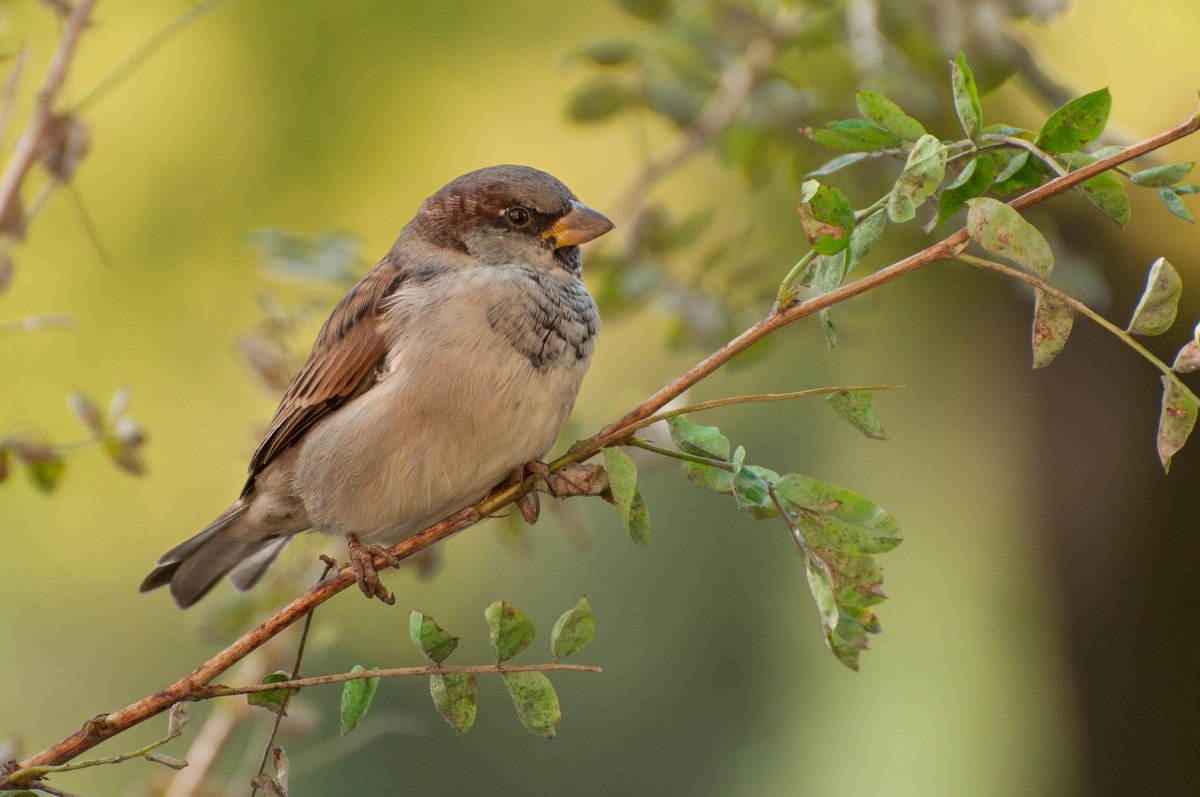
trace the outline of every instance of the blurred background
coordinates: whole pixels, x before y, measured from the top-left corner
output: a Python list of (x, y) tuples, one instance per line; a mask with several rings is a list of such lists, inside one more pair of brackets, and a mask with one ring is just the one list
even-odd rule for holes
[[(777, 283), (807, 247), (795, 215), (798, 177), (837, 154), (802, 139), (796, 128), (854, 115), (854, 90), (879, 90), (947, 139), (959, 134), (948, 100), (948, 60), (964, 48), (984, 90), (984, 120), (1036, 128), (1062, 100), (1109, 85), (1115, 101), (1105, 143), (1131, 143), (1177, 124), (1195, 109), (1200, 7), (1189, 0), (1075, 0), (809, 3), (788, 7), (806, 22), (731, 128), (649, 191), (627, 191), (649, 156), (670, 147), (775, 2), (288, 2), (229, 1), (203, 15), (86, 108), (91, 147), (69, 189), (57, 192), (10, 253), (16, 268), (0, 303), (0, 323), (46, 312), (70, 315), (74, 327), (0, 336), (0, 430), (35, 429), (57, 444), (86, 438), (64, 398), (79, 389), (103, 404), (123, 384), (132, 390), (128, 413), (145, 429), (144, 478), (123, 474), (98, 450), (73, 452), (53, 492), (37, 489), (16, 464), (0, 489), (0, 534), (6, 563), (0, 589), (0, 735), (19, 742), (18, 759), (178, 678), (317, 578), (319, 539), (291, 546), (274, 581), (241, 600), (226, 583), (185, 614), (162, 592), (140, 596), (135, 588), (160, 553), (203, 526), (239, 493), (246, 463), (282, 391), (263, 383), (270, 366), (301, 355), (347, 283), (262, 269), (290, 240), (252, 230), (352, 233), (362, 260), (335, 258), (357, 276), (383, 254), (423, 198), (460, 173), (497, 162), (524, 163), (549, 171), (618, 223), (584, 275), (605, 309), (602, 341), (563, 443), (598, 431), (768, 309)], [(654, 538), (645, 550), (629, 544), (616, 511), (597, 501), (551, 507), (533, 529), (493, 520), (445, 542), (428, 579), (408, 567), (385, 578), (399, 598), (391, 608), (347, 592), (317, 611), (304, 674), (422, 663), (407, 638), (408, 610), (421, 609), (463, 640), (451, 663), (487, 663), (485, 605), (502, 598), (526, 612), (541, 633), (522, 661), (545, 661), (552, 622), (586, 593), (599, 625), (595, 641), (577, 658), (604, 673), (552, 675), (565, 715), (553, 742), (524, 732), (499, 679), (482, 677), (476, 727), (459, 739), (432, 710), (424, 680), (383, 681), (365, 726), (344, 739), (337, 734), (337, 689), (308, 689), (293, 705), (280, 738), (291, 759), (293, 795), (413, 793), (1055, 795), (1185, 793), (1195, 788), (1200, 649), (1186, 618), (1197, 615), (1196, 445), (1184, 449), (1164, 477), (1153, 445), (1162, 386), (1152, 368), (1110, 336), (1079, 319), (1067, 349), (1047, 371), (1030, 371), (1028, 291), (957, 264), (937, 264), (834, 309), (841, 344), (830, 353), (815, 320), (802, 321), (695, 390), (692, 399), (843, 384), (903, 383), (877, 399), (890, 442), (867, 441), (813, 400), (717, 410), (695, 420), (718, 425), (759, 464), (844, 485), (875, 500), (901, 520), (906, 542), (880, 559), (886, 575), (881, 634), (855, 675), (826, 651), (800, 559), (785, 531), (687, 483), (674, 464), (642, 463)], [(1169, 361), (1200, 314), (1196, 228), (1168, 215), (1151, 190), (1131, 190), (1133, 219), (1124, 232), (1076, 195), (1060, 196), (1031, 215), (1053, 240), (1059, 284), (1124, 325), (1154, 257), (1167, 256), (1185, 279), (1179, 327), (1146, 345)], [(76, 101), (187, 6), (142, 0), (100, 2), (63, 96)], [(0, 4), (0, 51), (30, 50), (11, 129), (23, 127), (62, 25), (46, 4)], [(239, 721), (201, 794), (245, 794), (272, 717), (227, 708)], [(82, 794), (162, 794), (170, 773), (137, 761), (55, 778), (55, 786)], [(887, 191), (900, 166), (872, 160), (826, 178), (863, 206)], [(866, 266), (875, 269), (931, 241), (916, 228), (889, 230)], [(290, 666), (289, 635), (224, 682)], [(97, 749), (114, 755), (163, 735), (161, 719)], [(214, 705), (193, 705), (193, 725), (164, 751), (182, 757)], [(1176, 143), (1158, 162), (1196, 160), (1200, 141)], [(646, 242), (694, 218), (670, 247)], [(605, 66), (631, 46), (643, 60)]]

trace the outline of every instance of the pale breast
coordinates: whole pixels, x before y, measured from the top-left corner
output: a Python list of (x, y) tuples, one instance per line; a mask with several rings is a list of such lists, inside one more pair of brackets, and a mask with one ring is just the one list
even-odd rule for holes
[(317, 424), (300, 444), (293, 473), (294, 491), (302, 497), (314, 529), (332, 534), (358, 533), (363, 542), (395, 542), (482, 497), (519, 465), (546, 454), (567, 420), (594, 349), (598, 320), (592, 300), (574, 276), (515, 266), (459, 271), (400, 296), (388, 310), (395, 318), (395, 343), (378, 384)]

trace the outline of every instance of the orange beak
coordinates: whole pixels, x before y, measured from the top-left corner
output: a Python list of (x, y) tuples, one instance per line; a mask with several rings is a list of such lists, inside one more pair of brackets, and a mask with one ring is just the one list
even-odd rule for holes
[(576, 201), (572, 201), (570, 211), (564, 215), (548, 230), (543, 234), (543, 238), (552, 238), (556, 248), (574, 246), (594, 240), (614, 228), (614, 224), (603, 215)]

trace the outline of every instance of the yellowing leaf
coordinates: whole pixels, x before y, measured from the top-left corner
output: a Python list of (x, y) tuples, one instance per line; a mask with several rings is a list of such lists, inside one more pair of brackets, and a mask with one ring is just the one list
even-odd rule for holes
[(967, 228), (970, 236), (990, 253), (1008, 260), (1043, 279), (1049, 276), (1053, 267), (1053, 255), (1047, 241), (1040, 231), (1021, 217), (1019, 213), (1003, 202), (989, 197), (981, 197), (968, 200), (969, 207)]
[(1177, 385), (1175, 379), (1163, 375), (1164, 390), (1157, 439), (1158, 454), (1165, 471), (1169, 471), (1171, 459), (1185, 444), (1196, 422), (1198, 408), (1196, 402)]
[(1174, 322), (1182, 289), (1182, 282), (1175, 268), (1164, 258), (1160, 257), (1152, 265), (1149, 271), (1146, 286), (1127, 329), (1131, 334), (1146, 335), (1157, 335), (1167, 331)]
[(1033, 368), (1041, 368), (1047, 366), (1064, 348), (1073, 325), (1073, 314), (1070, 307), (1060, 299), (1039, 289), (1035, 289), (1035, 304), (1032, 334)]

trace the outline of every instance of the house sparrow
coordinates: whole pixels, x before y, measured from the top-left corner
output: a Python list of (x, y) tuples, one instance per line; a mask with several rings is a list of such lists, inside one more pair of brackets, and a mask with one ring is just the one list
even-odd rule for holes
[(320, 331), (309, 358), (292, 381), (249, 467), (250, 476), (238, 500), (203, 530), (164, 554), (139, 588), (142, 593), (169, 584), (174, 601), (183, 609), (198, 601), (226, 574), (239, 591), (253, 587), (294, 535), (308, 529), (345, 537), (363, 593), (391, 602), (376, 573), (372, 554), (390, 557), (379, 544), (393, 544), (477, 500), (512, 473), (545, 455), (563, 429), (592, 356), (599, 322), (595, 304), (582, 283), (579, 246), (613, 229), (610, 220), (578, 202), (570, 190), (551, 175), (525, 166), (505, 165), (480, 169), (457, 178), (426, 200), (383, 259), (338, 303)]

